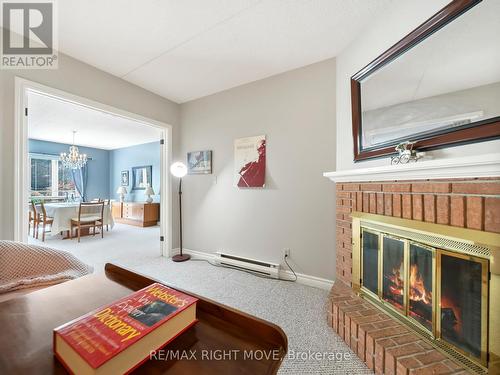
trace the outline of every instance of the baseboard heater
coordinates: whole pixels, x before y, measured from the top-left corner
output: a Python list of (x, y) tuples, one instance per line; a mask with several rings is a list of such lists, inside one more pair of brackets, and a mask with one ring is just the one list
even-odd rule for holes
[(278, 279), (279, 277), (279, 265), (275, 263), (271, 263), (253, 259), (245, 258), (221, 252), (216, 252), (217, 256), (216, 258), (216, 262), (221, 265), (252, 272), (259, 274), (265, 275), (270, 277)]

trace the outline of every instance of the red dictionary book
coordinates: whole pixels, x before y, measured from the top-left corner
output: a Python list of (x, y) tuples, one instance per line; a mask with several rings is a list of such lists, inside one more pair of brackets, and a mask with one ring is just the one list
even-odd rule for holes
[(196, 298), (172, 289), (157, 282), (147, 287), (108, 305), (102, 307), (55, 329), (54, 334), (54, 353), (68, 371), (74, 374), (120, 374), (129, 372), (148, 359), (151, 351), (159, 349), (196, 323)]

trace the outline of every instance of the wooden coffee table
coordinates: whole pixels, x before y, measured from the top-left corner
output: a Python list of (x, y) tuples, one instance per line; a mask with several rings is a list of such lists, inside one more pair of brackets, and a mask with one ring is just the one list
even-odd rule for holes
[[(56, 327), (157, 281), (112, 264), (105, 264), (105, 274), (91, 275), (60, 284), (0, 303), (0, 368), (2, 374), (63, 374), (67, 372), (53, 355), (52, 330)], [(172, 353), (185, 351), (186, 356), (168, 360), (163, 359), (149, 360), (139, 367), (133, 373), (162, 374), (275, 374), (279, 367), (287, 351), (287, 337), (278, 326), (186, 291), (181, 291), (199, 298), (197, 309), (198, 323), (165, 347), (165, 351)]]

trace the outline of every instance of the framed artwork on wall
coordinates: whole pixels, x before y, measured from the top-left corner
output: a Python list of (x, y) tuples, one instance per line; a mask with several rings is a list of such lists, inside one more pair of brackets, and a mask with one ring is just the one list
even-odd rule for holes
[(266, 159), (266, 135), (261, 135), (259, 136), (249, 137), (236, 139), (234, 143), (234, 153), (235, 157), (234, 166), (234, 185), (240, 188), (261, 188), (265, 187)]
[(188, 174), (212, 174), (212, 150), (207, 150), (205, 151), (200, 151), (188, 152), (187, 157)]
[(127, 170), (121, 172), (121, 186), (129, 186), (129, 171)]
[(148, 166), (133, 167), (132, 170), (132, 190), (145, 190), (147, 186), (152, 186), (152, 165)]

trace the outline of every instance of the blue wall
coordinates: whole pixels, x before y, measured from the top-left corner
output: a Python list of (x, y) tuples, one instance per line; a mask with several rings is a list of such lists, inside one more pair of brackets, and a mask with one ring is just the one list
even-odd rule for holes
[[(143, 190), (132, 191), (132, 167), (152, 165), (152, 186), (156, 194), (153, 198), (155, 202), (159, 202), (160, 182), (160, 142), (153, 142), (109, 151), (100, 149), (78, 146), (81, 153), (85, 153), (93, 159), (88, 161), (88, 176), (87, 193), (88, 199), (99, 198), (120, 199), (116, 193), (121, 181), (121, 171), (128, 170), (130, 183), (127, 187), (128, 193), (125, 198), (126, 201), (133, 201), (144, 202), (146, 198)], [(29, 142), (29, 153), (36, 153), (54, 155), (58, 155), (62, 152), (68, 152), (70, 145), (30, 139)]]
[[(89, 155), (87, 156), (93, 159), (88, 161), (88, 172), (87, 195), (88, 199), (99, 198), (105, 199), (110, 197), (110, 182), (109, 178), (110, 174), (110, 151), (100, 149), (78, 146), (80, 152)], [(58, 155), (62, 152), (68, 152), (70, 145), (52, 142), (29, 139), (29, 152), (34, 153), (54, 155)]]
[(144, 194), (144, 190), (140, 190), (132, 191), (132, 167), (152, 165), (152, 186), (155, 192), (153, 198), (155, 202), (159, 202), (160, 198), (159, 194), (160, 190), (160, 142), (152, 142), (144, 144), (118, 149), (110, 151), (110, 180), (109, 182), (111, 197), (115, 199), (120, 199), (116, 192), (121, 182), (121, 171), (129, 170), (129, 186), (126, 186), (128, 193), (125, 197), (125, 201), (133, 201), (144, 202), (146, 198)]

